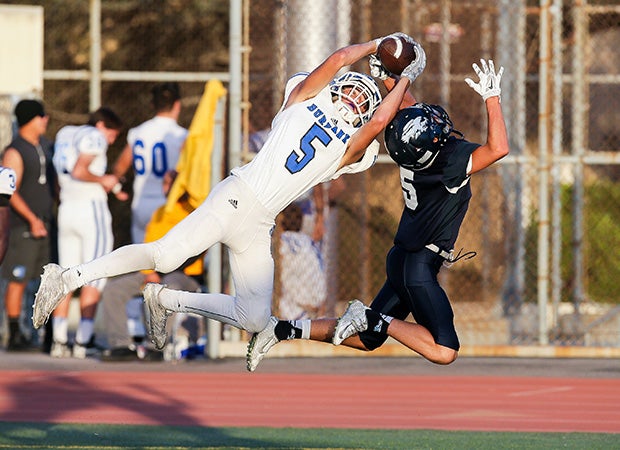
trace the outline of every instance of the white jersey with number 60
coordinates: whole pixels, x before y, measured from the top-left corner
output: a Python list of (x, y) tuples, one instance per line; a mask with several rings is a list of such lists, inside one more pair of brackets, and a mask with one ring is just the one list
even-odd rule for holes
[(132, 218), (132, 234), (133, 242), (139, 243), (144, 241), (144, 230), (154, 211), (165, 203), (166, 199), (162, 189), (162, 182), (164, 174), (168, 171), (176, 168), (180, 152), (187, 136), (187, 130), (179, 125), (174, 119), (160, 116), (156, 116), (134, 128), (130, 129), (127, 136), (128, 143), (132, 149), (135, 179), (133, 185)]

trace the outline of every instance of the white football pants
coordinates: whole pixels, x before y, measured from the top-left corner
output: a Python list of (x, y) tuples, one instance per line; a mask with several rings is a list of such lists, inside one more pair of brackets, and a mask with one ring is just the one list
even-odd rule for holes
[(270, 317), (274, 277), (274, 263), (271, 253), (271, 236), (275, 223), (274, 214), (260, 204), (248, 186), (236, 176), (230, 176), (217, 185), (201, 205), (160, 239), (151, 243), (127, 245), (88, 263), (73, 267), (63, 275), (63, 280), (69, 289), (75, 289), (93, 280), (148, 269), (168, 274), (183, 264), (188, 258), (198, 255), (219, 241), (227, 246), (235, 291), (235, 296), (218, 293), (195, 293), (165, 289), (160, 294), (160, 300), (164, 307), (172, 311), (199, 314), (251, 332), (261, 331), (267, 324)]

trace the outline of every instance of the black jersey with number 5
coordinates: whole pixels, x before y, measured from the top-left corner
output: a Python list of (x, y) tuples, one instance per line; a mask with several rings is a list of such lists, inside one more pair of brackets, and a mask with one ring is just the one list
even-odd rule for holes
[(468, 172), (472, 153), (479, 145), (451, 135), (431, 166), (423, 170), (415, 171), (400, 167), (401, 184), (404, 196), (405, 206), (394, 241), (395, 245), (399, 246), (409, 251), (418, 251), (428, 244), (434, 244), (444, 250), (449, 251), (453, 248), (462, 222), (467, 211), (471, 194)]

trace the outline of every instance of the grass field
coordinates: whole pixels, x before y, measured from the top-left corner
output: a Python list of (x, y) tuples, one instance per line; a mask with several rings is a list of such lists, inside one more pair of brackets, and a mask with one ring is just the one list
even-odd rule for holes
[(196, 427), (88, 425), (23, 423), (1, 422), (0, 427), (0, 449), (184, 449), (237, 448), (254, 449), (285, 448), (289, 449), (310, 448), (333, 449), (351, 448), (356, 449), (561, 449), (620, 449), (620, 436), (615, 434), (573, 433), (514, 433), (417, 430), (382, 430), (259, 428), (218, 428)]

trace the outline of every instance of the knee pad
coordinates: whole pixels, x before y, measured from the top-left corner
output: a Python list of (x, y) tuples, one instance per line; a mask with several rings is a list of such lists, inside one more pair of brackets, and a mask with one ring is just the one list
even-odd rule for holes
[(253, 310), (249, 317), (245, 317), (242, 325), (245, 330), (253, 333), (262, 331), (267, 325), (271, 316), (271, 312), (270, 308), (259, 310)]
[(171, 241), (171, 239), (165, 236), (162, 238), (146, 245), (151, 245), (151, 256), (154, 270), (161, 273), (167, 274), (172, 272), (179, 268), (186, 262), (188, 258), (195, 255), (190, 254), (186, 248), (180, 243)]
[(165, 270), (169, 268), (166, 260), (162, 260), (161, 242), (156, 241), (151, 244), (152, 246), (152, 254), (154, 270), (161, 273), (168, 273), (175, 269), (173, 268), (170, 270)]

